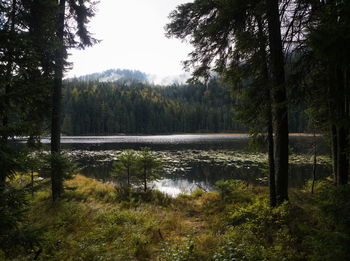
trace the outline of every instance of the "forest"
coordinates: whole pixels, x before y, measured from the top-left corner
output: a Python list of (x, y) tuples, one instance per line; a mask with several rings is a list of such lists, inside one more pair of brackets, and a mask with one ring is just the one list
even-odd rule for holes
[[(188, 42), (193, 47), (183, 65), (191, 74), (188, 84), (158, 85), (144, 81), (145, 73), (123, 70), (133, 80), (109, 79), (100, 80), (98, 74), (72, 79), (63, 78), (72, 65), (68, 62), (69, 50), (83, 49), (100, 44), (88, 26), (96, 14), (97, 2), (92, 0), (2, 0), (0, 5), (0, 260), (243, 260), (348, 260), (350, 255), (350, 233), (349, 140), (350, 2), (338, 0), (196, 0), (178, 5), (169, 15), (164, 30), (165, 36)], [(89, 135), (203, 133), (223, 133), (245, 132), (254, 141), (263, 141), (266, 159), (260, 171), (266, 174), (266, 185), (258, 185), (243, 181), (230, 179), (217, 182), (213, 191), (197, 190), (172, 197), (151, 187), (152, 182), (160, 179), (167, 158), (161, 159), (148, 148), (121, 151), (113, 160), (113, 182), (105, 182), (82, 175), (70, 155), (62, 146), (61, 135)], [(331, 170), (327, 178), (316, 180), (317, 150), (314, 142), (313, 178), (299, 188), (290, 187), (290, 164), (295, 158), (289, 142), (291, 132), (307, 132), (315, 138), (322, 136), (330, 150), (325, 160)], [(49, 135), (49, 147), (42, 146), (42, 137)], [(246, 152), (246, 160), (261, 154)], [(299, 157), (298, 161), (306, 161), (306, 157)]]
[(128, 84), (118, 82), (114, 83), (72, 81), (68, 82), (64, 91), (63, 106), (63, 117), (62, 132), (70, 135), (93, 135), (127, 133), (149, 134), (160, 133), (222, 132), (234, 130), (239, 131), (245, 130), (237, 122), (233, 121), (232, 104), (229, 91), (213, 80), (207, 86), (181, 85), (175, 85), (166, 87), (156, 86), (135, 81)]
[[(220, 133), (231, 132), (242, 133), (248, 130), (239, 120), (239, 114), (234, 112), (239, 109), (239, 101), (233, 97), (229, 86), (221, 80), (214, 77), (205, 84), (173, 84), (169, 86), (162, 86), (149, 83), (145, 74), (139, 71), (123, 70), (110, 70), (103, 73), (99, 73), (66, 80), (63, 95), (62, 132), (67, 135), (91, 135), (136, 134), (198, 133)], [(291, 133), (301, 133), (310, 132), (308, 117), (301, 106), (295, 106), (289, 110), (290, 128)], [(114, 75), (118, 75), (117, 79), (113, 79)]]

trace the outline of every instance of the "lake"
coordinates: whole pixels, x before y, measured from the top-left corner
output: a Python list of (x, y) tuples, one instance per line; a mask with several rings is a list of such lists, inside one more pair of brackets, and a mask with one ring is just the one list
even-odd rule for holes
[[(153, 187), (170, 195), (175, 196), (180, 193), (189, 193), (197, 188), (207, 191), (216, 190), (214, 185), (218, 180), (239, 179), (254, 184), (267, 185), (267, 154), (263, 151), (259, 152), (249, 151), (249, 140), (247, 135), (241, 134), (209, 134), (205, 135), (190, 134), (186, 135), (166, 135), (130, 136), (62, 136), (62, 148), (82, 166), (80, 172), (85, 175), (106, 182), (115, 182), (111, 175), (112, 163), (123, 149), (133, 149), (138, 150), (146, 146), (150, 148), (164, 163), (164, 169), (161, 174), (162, 179), (152, 184)], [(289, 179), (291, 188), (303, 186), (306, 181), (312, 178), (313, 136), (290, 136), (290, 149), (292, 153), (290, 160)], [(331, 174), (328, 157), (329, 149), (322, 137), (316, 137), (316, 141), (318, 153), (317, 177), (322, 178)], [(49, 143), (49, 139), (42, 139), (43, 144)]]

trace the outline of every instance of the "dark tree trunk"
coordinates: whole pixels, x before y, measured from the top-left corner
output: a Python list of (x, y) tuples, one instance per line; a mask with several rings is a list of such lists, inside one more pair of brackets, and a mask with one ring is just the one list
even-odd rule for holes
[(333, 123), (331, 126), (331, 137), (332, 155), (332, 168), (334, 181), (334, 185), (338, 183), (337, 178), (338, 180), (338, 166), (337, 168), (338, 160), (338, 145), (337, 130), (335, 125)]
[(336, 150), (333, 156), (336, 156), (336, 161), (335, 184), (338, 185), (343, 185), (348, 183), (349, 159), (348, 157), (349, 143), (348, 137), (349, 133), (349, 110), (347, 94), (347, 85), (346, 72), (342, 67), (335, 66), (333, 73), (333, 78), (334, 78), (330, 84), (332, 85), (333, 95), (335, 102), (333, 106), (334, 112), (331, 116), (335, 114), (335, 118), (336, 120), (335, 124), (336, 142)]
[(271, 61), (272, 83), (273, 83), (272, 92), (273, 105), (275, 134), (275, 159), (276, 195), (277, 205), (281, 204), (286, 200), (288, 200), (288, 116), (287, 101), (285, 85), (284, 60), (281, 36), (279, 15), (278, 0), (267, 0), (267, 13), (269, 37), (269, 42)]
[[(6, 103), (3, 113), (4, 113), (2, 121), (2, 126), (3, 132), (1, 138), (0, 144), (1, 148), (0, 149), (4, 151), (5, 154), (7, 149), (8, 143), (8, 129), (7, 131), (8, 125), (8, 120), (7, 109), (8, 105), (7, 105), (9, 101), (8, 100), (6, 96), (5, 99), (5, 105)], [(4, 190), (6, 182), (6, 179), (8, 175), (8, 171), (5, 167), (5, 169), (0, 169), (0, 192), (1, 194)], [(8, 94), (8, 86), (6, 86), (5, 89), (5, 96), (9, 95)], [(2, 159), (0, 158), (0, 160), (4, 160)]]
[(269, 76), (268, 63), (266, 49), (266, 42), (263, 30), (263, 26), (260, 17), (257, 17), (259, 45), (261, 60), (263, 64), (262, 69), (263, 79), (266, 84), (266, 94), (267, 112), (266, 110), (267, 118), (267, 130), (268, 152), (269, 176), (269, 184), (270, 204), (271, 208), (276, 206), (276, 196), (275, 173), (274, 152), (273, 129), (272, 116), (271, 97), (271, 93), (269, 81)]
[(273, 128), (272, 121), (271, 108), (269, 105), (270, 109), (270, 110), (268, 122), (268, 151), (269, 171), (269, 185), (270, 201), (270, 205), (271, 207), (275, 207), (277, 203), (276, 194), (275, 173), (274, 152)]
[[(337, 129), (337, 146), (338, 150), (337, 157), (337, 185), (344, 185), (348, 183), (348, 153), (347, 151), (349, 146), (348, 137), (349, 132), (346, 123), (340, 123), (340, 125)], [(346, 118), (346, 110), (347, 104), (346, 106), (347, 101), (344, 97), (342, 102), (338, 104), (339, 108), (339, 115), (343, 122)]]
[(331, 65), (327, 65), (326, 69), (327, 75), (327, 83), (328, 87), (327, 91), (328, 101), (328, 115), (330, 122), (330, 129), (331, 145), (332, 167), (333, 181), (335, 185), (339, 182), (337, 181), (338, 177), (338, 144), (337, 125), (338, 121), (337, 116), (336, 98), (337, 88), (336, 80), (334, 70)]
[(314, 155), (313, 164), (313, 176), (311, 192), (313, 195), (314, 191), (314, 187), (316, 179), (316, 175), (317, 159), (317, 147), (316, 136), (316, 132), (314, 128), (313, 141), (313, 153), (314, 151), (313, 155), (314, 153), (313, 157)]
[[(11, 86), (10, 82), (11, 80), (14, 61), (14, 52), (13, 47), (9, 47), (8, 53), (7, 54), (8, 58), (8, 62), (6, 68), (6, 77), (8, 82), (5, 87), (4, 96), (5, 96), (3, 108), (2, 126), (3, 132), (1, 136), (1, 141), (0, 145), (2, 150), (7, 150), (9, 133), (8, 128), (9, 121), (8, 114), (10, 103), (9, 94), (10, 96)], [(12, 3), (10, 16), (9, 20), (10, 26), (10, 37), (12, 38), (15, 31), (15, 23), (17, 4), (17, 0), (13, 0)], [(0, 193), (2, 193), (4, 189), (6, 183), (6, 179), (9, 173), (7, 169), (0, 169)]]
[[(64, 64), (64, 39), (63, 41), (64, 33), (65, 7), (65, 0), (60, 0), (59, 7), (59, 12), (57, 24), (57, 33), (58, 47), (55, 53), (55, 69), (53, 89), (52, 98), (52, 114), (51, 137), (51, 152), (54, 157), (55, 153), (58, 157), (61, 151), (60, 151), (61, 115), (61, 105), (62, 87), (62, 83)], [(59, 169), (55, 167), (55, 164), (52, 160), (51, 165), (52, 171), (51, 175), (52, 187), (52, 196), (54, 201), (60, 197), (63, 192), (63, 179), (62, 174)], [(55, 157), (51, 158), (54, 159)]]

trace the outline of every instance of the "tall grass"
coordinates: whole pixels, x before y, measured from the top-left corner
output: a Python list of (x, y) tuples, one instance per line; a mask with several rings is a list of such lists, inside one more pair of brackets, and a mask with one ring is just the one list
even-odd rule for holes
[[(65, 182), (67, 192), (64, 199), (53, 204), (50, 197), (49, 188), (37, 192), (31, 203), (29, 219), (31, 223), (42, 228), (43, 233), (38, 260), (160, 260), (169, 261), (214, 260), (218, 261), (229, 260), (345, 260), (349, 255), (349, 217), (350, 206), (345, 199), (349, 197), (349, 186), (337, 189), (325, 182), (317, 184), (316, 193), (312, 195), (308, 190), (292, 191), (291, 202), (274, 209), (268, 207), (267, 188), (248, 186), (244, 183), (236, 181), (218, 183), (219, 192), (205, 193), (199, 190), (190, 195), (182, 195), (174, 200), (157, 191), (142, 192), (130, 190), (123, 194), (111, 184), (105, 184), (77, 174), (73, 179)], [(17, 260), (32, 260), (38, 249), (28, 256), (18, 254)]]

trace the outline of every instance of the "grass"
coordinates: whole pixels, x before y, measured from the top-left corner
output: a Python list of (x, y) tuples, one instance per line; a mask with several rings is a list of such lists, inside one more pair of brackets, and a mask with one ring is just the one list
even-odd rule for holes
[[(30, 224), (42, 228), (39, 247), (34, 248), (32, 253), (17, 253), (9, 260), (33, 260), (36, 252), (41, 251), (37, 260), (159, 260), (170, 261), (213, 260), (218, 261), (233, 260), (345, 260), (349, 256), (348, 243), (350, 243), (347, 217), (350, 211), (349, 203), (337, 201), (338, 193), (349, 194), (350, 188), (341, 192), (330, 189), (327, 182), (317, 184), (316, 192), (313, 196), (308, 189), (291, 191), (291, 202), (274, 209), (269, 208), (267, 198), (268, 192), (266, 187), (253, 187), (237, 181), (219, 183), (219, 192), (205, 193), (199, 190), (190, 195), (182, 195), (176, 198), (170, 198), (157, 191), (144, 192), (131, 191), (127, 197), (111, 184), (104, 184), (97, 181), (77, 174), (72, 180), (66, 181), (66, 193), (62, 200), (53, 205), (48, 188), (38, 191), (31, 200), (28, 219)], [(334, 216), (333, 212), (345, 218)]]
[[(194, 236), (196, 231), (201, 231), (207, 227), (206, 222), (198, 220), (192, 213), (199, 211), (196, 206), (187, 203), (185, 211), (181, 210), (182, 200), (171, 199), (158, 192), (149, 192), (153, 197), (146, 201), (139, 201), (140, 195), (146, 196), (143, 192), (134, 192), (128, 201), (120, 200), (118, 192), (113, 185), (101, 183), (95, 180), (77, 174), (72, 180), (66, 181), (66, 191), (64, 199), (57, 203), (53, 204), (48, 190), (38, 192), (33, 200), (29, 217), (32, 223), (38, 224), (45, 229), (43, 236), (44, 247), (39, 260), (156, 260), (155, 258), (160, 256), (166, 245), (176, 244), (187, 240), (190, 235)], [(159, 202), (167, 202), (165, 206)], [(158, 198), (162, 197), (163, 201)]]

